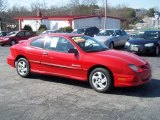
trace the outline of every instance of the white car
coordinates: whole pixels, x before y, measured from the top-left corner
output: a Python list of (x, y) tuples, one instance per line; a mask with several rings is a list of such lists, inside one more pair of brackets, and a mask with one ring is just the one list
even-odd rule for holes
[(120, 46), (124, 46), (127, 41), (128, 41), (130, 37), (131, 36), (127, 34), (124, 30), (120, 29), (108, 29), (104, 30), (101, 30), (94, 38), (101, 42), (105, 45), (110, 48), (112, 48)]

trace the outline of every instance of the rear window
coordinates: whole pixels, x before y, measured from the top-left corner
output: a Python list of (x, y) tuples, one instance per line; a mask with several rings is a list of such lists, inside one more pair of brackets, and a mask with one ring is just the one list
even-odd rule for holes
[(39, 39), (35, 39), (29, 44), (32, 46), (40, 48), (44, 48), (44, 39), (42, 38), (37, 38)]

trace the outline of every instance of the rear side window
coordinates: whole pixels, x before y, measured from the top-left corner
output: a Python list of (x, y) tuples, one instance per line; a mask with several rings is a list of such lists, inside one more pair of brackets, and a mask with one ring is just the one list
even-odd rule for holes
[(37, 38), (39, 39), (35, 39), (29, 44), (32, 46), (40, 48), (44, 48), (44, 39), (42, 38)]

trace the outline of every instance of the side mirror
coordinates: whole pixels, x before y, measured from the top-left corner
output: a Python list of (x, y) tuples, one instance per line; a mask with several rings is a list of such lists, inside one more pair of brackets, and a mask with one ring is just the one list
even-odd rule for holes
[(74, 53), (76, 56), (78, 53), (77, 49), (73, 48), (72, 48), (68, 50), (68, 53)]

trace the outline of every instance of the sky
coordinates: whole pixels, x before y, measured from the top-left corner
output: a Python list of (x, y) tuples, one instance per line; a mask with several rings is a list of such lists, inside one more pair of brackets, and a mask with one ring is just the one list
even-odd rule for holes
[[(160, 0), (107, 0), (107, 2), (110, 6), (125, 5), (125, 6), (137, 9), (138, 8), (143, 8), (147, 9), (155, 7), (158, 8), (160, 4)], [(71, 0), (8, 0), (9, 6), (12, 7), (13, 5), (20, 6), (25, 6), (29, 7), (31, 3), (38, 1), (41, 2), (45, 1), (50, 7), (50, 5), (53, 6), (51, 5), (57, 6), (61, 6), (66, 4)], [(97, 0), (99, 5), (102, 5), (104, 0)]]

